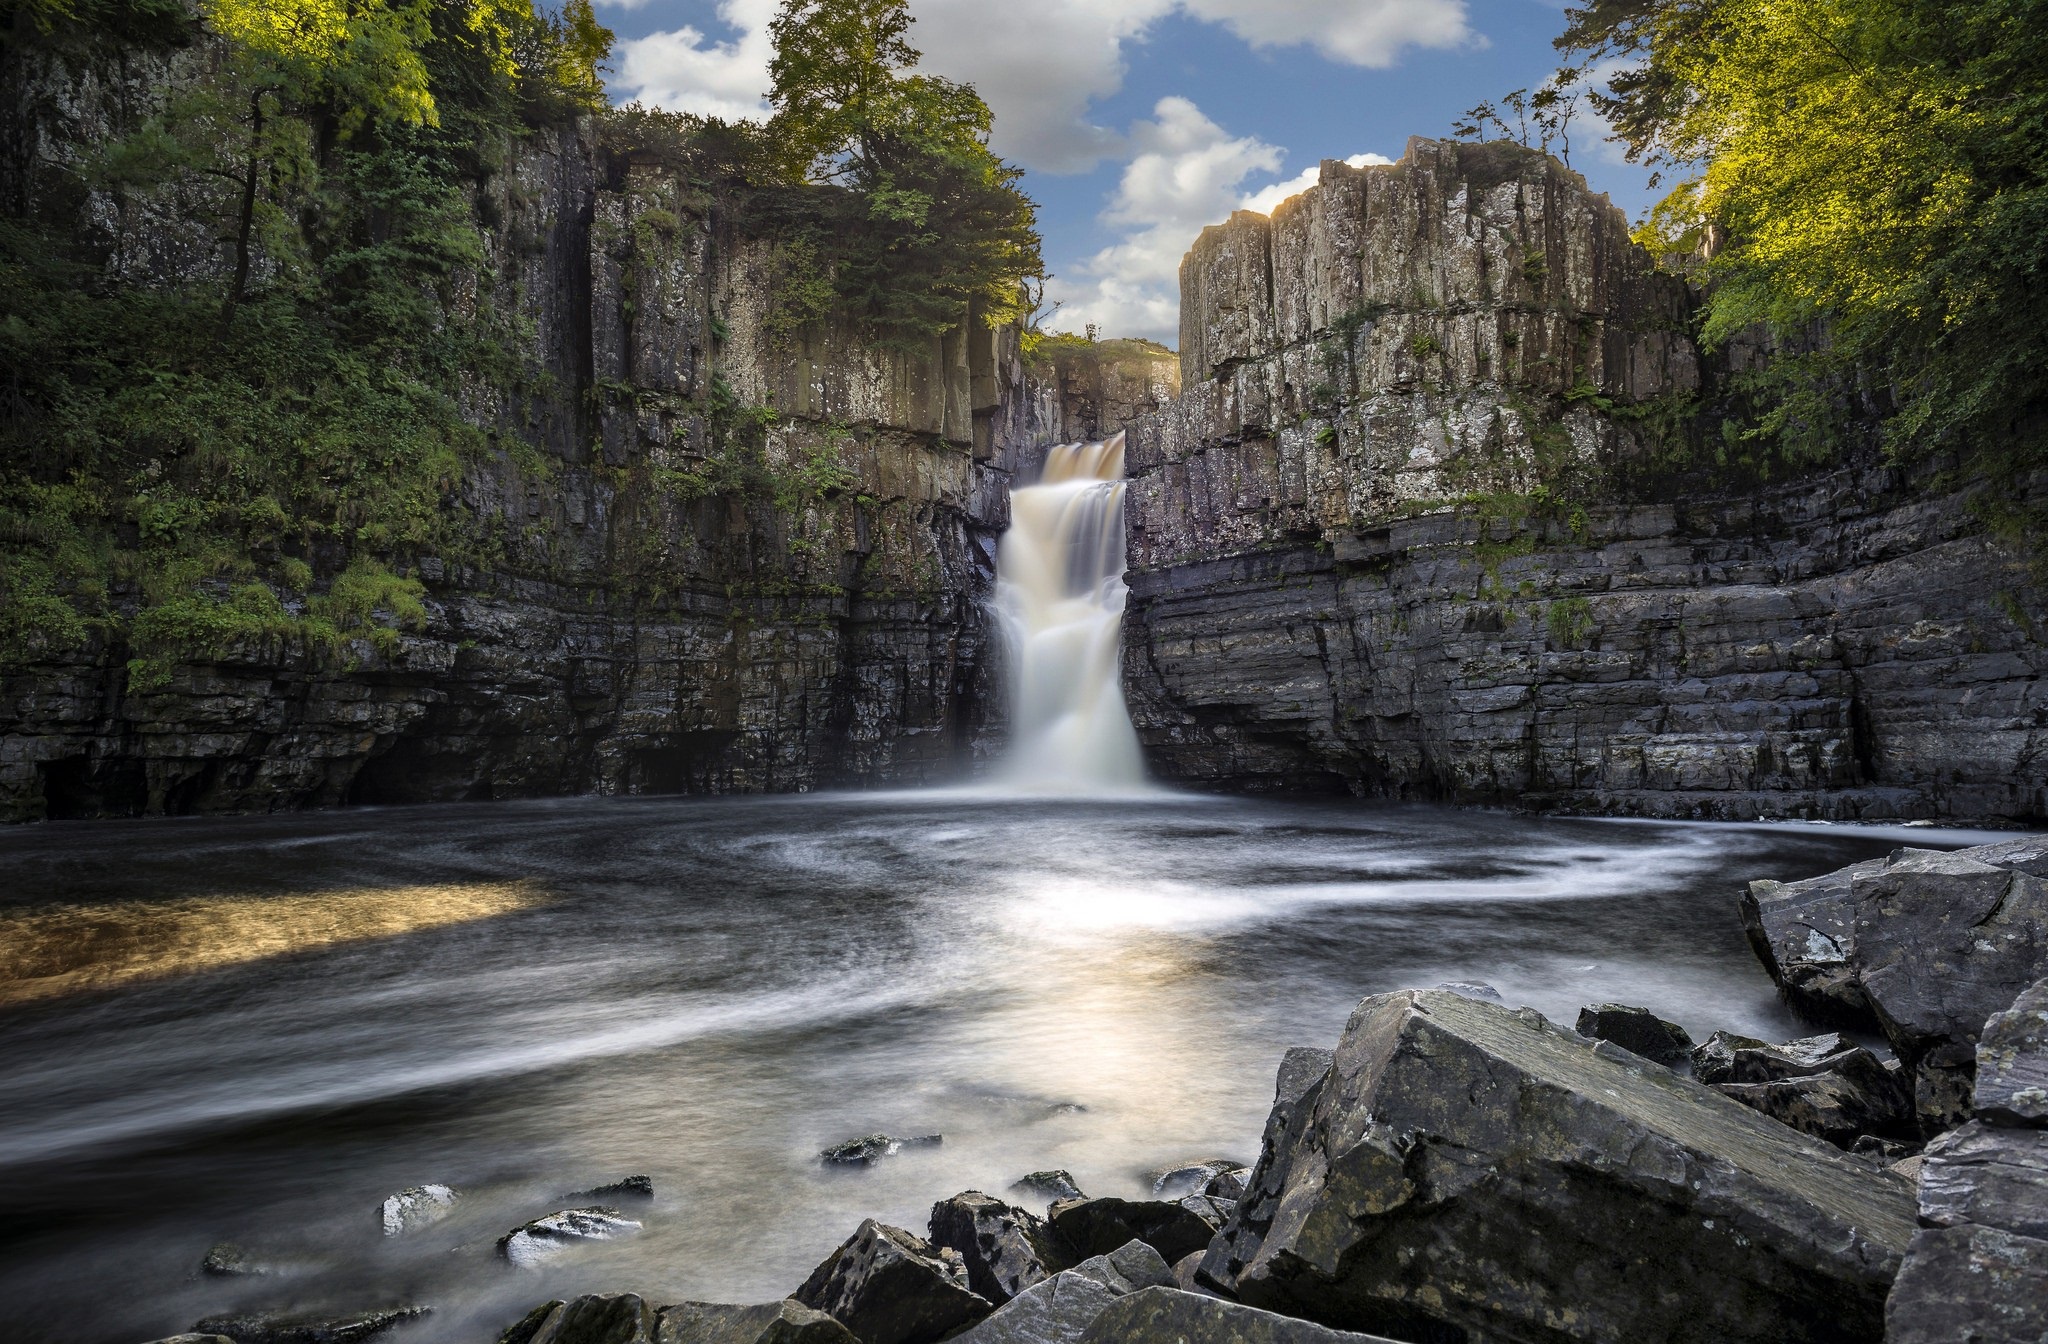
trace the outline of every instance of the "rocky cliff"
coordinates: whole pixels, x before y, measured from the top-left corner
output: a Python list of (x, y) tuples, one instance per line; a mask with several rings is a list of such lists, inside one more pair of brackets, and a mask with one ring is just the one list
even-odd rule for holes
[(1727, 382), (1727, 356), (1705, 361), (1690, 340), (1688, 287), (1629, 241), (1622, 214), (1556, 162), (1514, 146), (1414, 142), (1398, 165), (1357, 169), (1326, 162), (1318, 185), (1264, 217), (1244, 211), (1204, 233), (1182, 266), (1182, 397), (1129, 425), (1131, 587), (1124, 678), (1150, 761), (1166, 779), (1237, 789), (1333, 789), (1650, 815), (2039, 818), (2048, 812), (2041, 592), (2024, 554), (1989, 534), (1970, 494), (1874, 463), (1740, 488), (1670, 466), (1699, 451), (1700, 412)]
[[(131, 675), (130, 650), (103, 628), (0, 668), (0, 815), (22, 819), (602, 792), (777, 790), (934, 780), (972, 768), (999, 702), (982, 609), (1013, 466), (1057, 429), (1058, 402), (1026, 377), (1015, 327), (990, 328), (975, 316), (922, 350), (882, 349), (838, 318), (791, 322), (781, 301), (789, 255), (750, 219), (753, 202), (653, 158), (604, 148), (587, 120), (530, 134), (478, 188), (473, 205), (487, 255), (458, 281), (467, 305), (491, 305), (520, 339), (518, 377), (505, 385), (479, 379), (463, 413), (493, 444), (449, 483), (442, 506), (490, 544), (467, 557), (415, 556), (404, 572), (424, 584), (423, 615), (391, 641), (331, 648), (283, 635), (185, 648), (145, 684)], [(61, 163), (149, 117), (204, 48), (85, 64), (12, 52), (7, 113), (18, 147), (6, 185), (18, 210)], [(79, 228), (107, 227), (130, 245), (107, 248), (108, 266), (220, 265), (208, 239), (176, 255), (186, 220), (173, 202), (136, 203), (96, 190), (78, 205)], [(729, 449), (744, 437), (755, 456), (740, 463)]]

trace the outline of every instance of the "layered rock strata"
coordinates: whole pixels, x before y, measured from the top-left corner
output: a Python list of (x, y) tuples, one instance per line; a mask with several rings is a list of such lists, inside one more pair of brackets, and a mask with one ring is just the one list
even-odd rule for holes
[(1244, 211), (1205, 232), (1182, 265), (1182, 396), (1129, 426), (1131, 594), (1125, 644), (1126, 691), (1153, 769), (1169, 779), (1236, 789), (1305, 789), (1465, 799), (1646, 815), (2033, 818), (2048, 811), (2040, 625), (2048, 608), (2020, 552), (1990, 536), (1973, 500), (1874, 465), (1725, 496), (1628, 488), (1689, 442), (1691, 418), (1729, 372), (1694, 349), (1685, 281), (1655, 271), (1616, 210), (1556, 162), (1513, 146), (1414, 142), (1397, 166), (1324, 165), (1320, 183), (1264, 217)]

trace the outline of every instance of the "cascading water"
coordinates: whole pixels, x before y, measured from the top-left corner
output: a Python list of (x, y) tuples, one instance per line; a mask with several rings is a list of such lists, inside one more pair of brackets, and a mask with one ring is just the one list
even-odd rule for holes
[(1011, 641), (1012, 747), (1003, 782), (1038, 792), (1095, 792), (1139, 789), (1144, 783), (1143, 762), (1119, 682), (1120, 630), (1125, 604), (1123, 433), (1104, 442), (1052, 448), (1038, 483), (1011, 493), (1011, 526), (1000, 541), (996, 600)]

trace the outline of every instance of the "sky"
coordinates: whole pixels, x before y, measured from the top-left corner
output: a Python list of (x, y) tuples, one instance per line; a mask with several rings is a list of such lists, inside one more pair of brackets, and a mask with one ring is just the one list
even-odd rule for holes
[[(1562, 29), (1565, 0), (909, 0), (922, 71), (973, 84), (994, 111), (993, 150), (1027, 170), (1023, 187), (1038, 203), (1050, 297), (1061, 302), (1047, 327), (1178, 343), (1178, 262), (1203, 227), (1242, 207), (1263, 210), (1314, 182), (1321, 159), (1363, 163), (1398, 160), (1409, 136), (1444, 137), (1465, 110), (1516, 88), (1538, 86), (1559, 63), (1550, 42)], [(768, 29), (778, 0), (595, 0), (600, 18), (618, 34), (609, 83), (612, 99), (731, 118), (766, 116)], [(1644, 169), (1628, 164), (1595, 120), (1574, 124), (1572, 165), (1634, 219), (1654, 198)]]

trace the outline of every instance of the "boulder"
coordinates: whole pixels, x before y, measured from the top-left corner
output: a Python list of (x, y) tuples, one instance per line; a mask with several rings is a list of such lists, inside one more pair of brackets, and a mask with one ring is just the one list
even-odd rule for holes
[(267, 1276), (279, 1272), (277, 1266), (252, 1258), (246, 1249), (233, 1242), (220, 1242), (209, 1248), (201, 1262), (201, 1272), (210, 1277), (246, 1277)]
[(1212, 1198), (1196, 1195), (1179, 1200), (1133, 1201), (1110, 1197), (1055, 1202), (1049, 1212), (1049, 1222), (1078, 1258), (1106, 1254), (1135, 1239), (1153, 1247), (1169, 1264), (1206, 1247), (1229, 1211)]
[(1670, 1067), (1689, 1061), (1695, 1043), (1683, 1028), (1659, 1017), (1644, 1008), (1612, 1003), (1601, 1003), (1581, 1008), (1575, 1028), (1580, 1035), (1609, 1042), (1651, 1061)]
[(789, 1298), (778, 1302), (753, 1305), (735, 1305), (689, 1302), (663, 1308), (659, 1317), (655, 1344), (858, 1344), (858, 1337), (836, 1319)]
[(1465, 997), (1477, 998), (1500, 1003), (1505, 1002), (1497, 989), (1483, 982), (1461, 981), (1453, 981), (1436, 984), (1436, 989), (1458, 994)]
[(1251, 1170), (1248, 1165), (1214, 1175), (1204, 1187), (1202, 1193), (1211, 1197), (1234, 1202), (1242, 1197), (1246, 1189)]
[(1716, 1091), (1782, 1124), (1847, 1150), (1861, 1138), (1874, 1133), (1894, 1134), (1911, 1128), (1910, 1113), (1894, 1103), (1889, 1091), (1876, 1098), (1837, 1074), (1825, 1073), (1766, 1083), (1717, 1085)]
[(869, 1219), (816, 1269), (792, 1298), (801, 1304), (834, 1317), (867, 1344), (927, 1344), (944, 1339), (989, 1314), (993, 1304), (972, 1291), (962, 1256), (950, 1248), (936, 1247), (909, 1232)]
[(2012, 1126), (2048, 1126), (2048, 980), (2041, 980), (2020, 994), (2010, 1007), (1988, 1019), (1977, 1046), (1974, 1106), (1976, 1114), (1993, 1123)]
[(956, 1337), (955, 1344), (1075, 1344), (1098, 1316), (1119, 1297), (1150, 1287), (1170, 1285), (1173, 1274), (1155, 1249), (1134, 1240), (1106, 1255), (1092, 1257), (1024, 1291), (964, 1334)]
[[(1266, 1227), (1276, 1215), (1285, 1172), (1265, 1161), (1266, 1155), (1289, 1150), (1335, 1061), (1334, 1051), (1294, 1046), (1285, 1052), (1276, 1074), (1274, 1101), (1262, 1137), (1262, 1158), (1246, 1179), (1246, 1190), (1234, 1207), (1230, 1226)], [(1196, 1286), (1235, 1296), (1236, 1265), (1228, 1226), (1223, 1236), (1213, 1237), (1193, 1275)]]
[(384, 1236), (395, 1236), (414, 1231), (441, 1221), (449, 1215), (460, 1194), (455, 1188), (441, 1184), (428, 1184), (399, 1191), (387, 1197), (380, 1207), (380, 1223)]
[(1380, 1336), (1341, 1331), (1213, 1297), (1169, 1288), (1151, 1288), (1128, 1295), (1105, 1310), (1082, 1337), (1084, 1344), (1393, 1344)]
[(585, 1295), (566, 1301), (550, 1302), (530, 1313), (500, 1338), (500, 1344), (653, 1344), (656, 1312), (641, 1297), (631, 1294)]
[(584, 1242), (606, 1240), (638, 1231), (643, 1224), (626, 1217), (616, 1208), (596, 1206), (558, 1211), (514, 1229), (498, 1241), (497, 1249), (504, 1258), (521, 1267), (535, 1267)]
[(1693, 1076), (1702, 1083), (1711, 1084), (1733, 1082), (1734, 1052), (1744, 1049), (1766, 1048), (1766, 1043), (1758, 1039), (1724, 1031), (1714, 1031), (1706, 1041), (1695, 1047), (1691, 1053)]
[(1914, 1236), (1886, 1308), (1884, 1344), (2037, 1344), (2048, 1337), (2048, 1242), (1973, 1224), (1922, 1230)]
[(844, 1141), (820, 1151), (820, 1159), (828, 1166), (859, 1168), (870, 1168), (883, 1158), (897, 1153), (905, 1149), (938, 1146), (944, 1141), (938, 1134), (895, 1138), (881, 1133)]
[(654, 1195), (653, 1181), (649, 1175), (635, 1174), (586, 1190), (574, 1192), (562, 1197), (566, 1200), (593, 1200), (652, 1199)]
[(1927, 1226), (1950, 1227), (1972, 1222), (2028, 1237), (2048, 1240), (2048, 1129), (1999, 1128), (1975, 1120), (1930, 1142), (1924, 1153), (1918, 1181), (1919, 1220)]
[(1880, 1334), (1885, 1294), (1913, 1230), (1911, 1195), (1897, 1179), (1606, 1042), (1588, 1042), (1535, 1014), (1432, 990), (1366, 998), (1352, 1015), (1330, 1071), (1297, 1098), (1277, 1103), (1248, 1195), (1203, 1262), (1201, 1278), (1253, 1305), (1348, 1329), (1376, 1330), (1411, 1338), (1609, 1342), (1672, 1339), (1739, 1341), (1870, 1341)]
[(333, 1317), (259, 1313), (213, 1317), (196, 1323), (192, 1329), (195, 1334), (225, 1336), (236, 1344), (347, 1344), (378, 1337), (406, 1323), (430, 1314), (428, 1307), (404, 1306)]
[(220, 1335), (192, 1333), (188, 1332), (147, 1342), (147, 1344), (235, 1344), (228, 1337)]
[(1762, 880), (1749, 883), (1740, 901), (1741, 918), (1752, 949), (1789, 1004), (1818, 1021), (1873, 1030), (1877, 1026), (1854, 963), (1855, 919), (1852, 883), (1856, 876), (1882, 871), (1884, 860), (1868, 860), (1818, 877), (1790, 883)]
[(1152, 1174), (1149, 1188), (1155, 1199), (1176, 1200), (1189, 1195), (1205, 1193), (1210, 1182), (1220, 1175), (1245, 1168), (1248, 1164), (1234, 1159), (1210, 1158), (1184, 1162)]
[(1009, 1187), (1012, 1192), (1023, 1192), (1048, 1201), (1083, 1198), (1083, 1193), (1071, 1174), (1062, 1168), (1029, 1173)]
[(934, 1205), (929, 1220), (931, 1244), (957, 1252), (966, 1266), (970, 1289), (997, 1305), (1005, 1303), (1025, 1289), (1070, 1266), (1072, 1262), (1043, 1218), (977, 1191), (968, 1191)]

